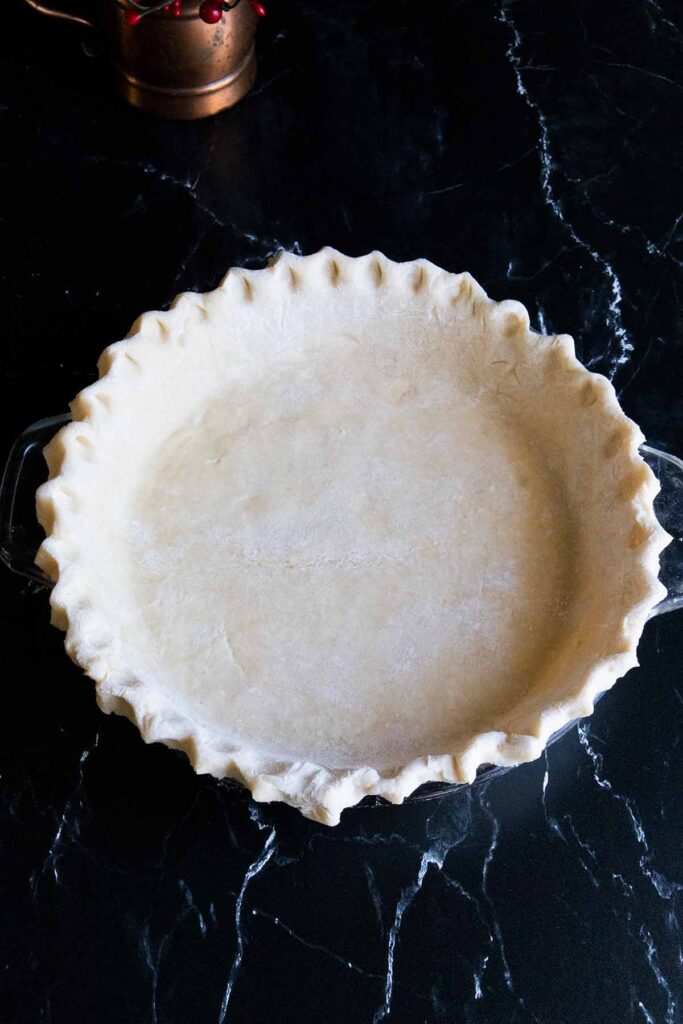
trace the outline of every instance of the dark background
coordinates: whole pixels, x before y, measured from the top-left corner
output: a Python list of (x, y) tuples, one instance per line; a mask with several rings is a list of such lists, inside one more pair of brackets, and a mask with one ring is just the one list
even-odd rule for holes
[[(280, 246), (307, 253), (329, 243), (352, 255), (379, 248), (396, 260), (424, 256), (451, 270), (470, 270), (495, 299), (515, 297), (528, 305), (534, 327), (573, 334), (582, 359), (611, 378), (625, 408), (654, 443), (683, 452), (682, 242), (683, 16), (674, 0), (381, 0), (273, 0), (259, 33), (260, 75), (254, 91), (236, 108), (201, 124), (162, 123), (129, 109), (112, 95), (104, 66), (81, 52), (78, 30), (41, 18), (16, 1), (2, 4), (0, 104), (0, 188), (3, 445), (34, 419), (59, 411), (94, 375), (95, 358), (145, 309), (165, 306), (179, 290), (213, 288), (230, 265), (260, 266)], [(678, 1024), (681, 1015), (681, 674), (683, 641), (676, 613), (647, 625), (637, 668), (601, 701), (594, 716), (554, 745), (543, 759), (478, 788), (428, 802), (348, 811), (335, 830), (312, 824), (284, 806), (253, 805), (234, 785), (196, 777), (179, 754), (143, 744), (131, 725), (96, 710), (93, 687), (64, 656), (62, 635), (49, 627), (46, 593), (3, 570), (0, 582), (0, 639), (5, 666), (0, 726), (2, 919), (0, 961), (0, 1024), (433, 1024), (625, 1024)]]

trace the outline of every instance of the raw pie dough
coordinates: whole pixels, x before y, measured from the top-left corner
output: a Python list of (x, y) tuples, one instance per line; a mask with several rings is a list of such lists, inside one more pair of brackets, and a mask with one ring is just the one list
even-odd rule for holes
[(66, 649), (96, 682), (100, 707), (130, 716), (146, 739), (185, 749), (197, 771), (240, 778), (258, 800), (284, 800), (314, 819), (335, 824), (342, 809), (372, 792), (397, 802), (426, 780), (471, 781), (480, 763), (512, 764), (538, 757), (549, 735), (568, 720), (591, 713), (593, 698), (636, 662), (635, 647), (649, 612), (665, 593), (657, 578), (659, 553), (667, 539), (652, 513), (657, 482), (637, 451), (643, 436), (620, 410), (611, 384), (576, 361), (571, 339), (531, 333), (526, 310), (516, 302), (492, 302), (468, 274), (450, 275), (424, 260), (396, 265), (377, 253), (355, 260), (328, 249), (304, 259), (285, 253), (263, 272), (231, 271), (214, 293), (181, 295), (170, 311), (140, 317), (128, 339), (107, 349), (100, 360), (101, 379), (73, 402), (73, 418), (46, 450), (52, 478), (38, 492), (38, 513), (47, 535), (36, 560), (53, 579), (53, 622), (67, 631)]

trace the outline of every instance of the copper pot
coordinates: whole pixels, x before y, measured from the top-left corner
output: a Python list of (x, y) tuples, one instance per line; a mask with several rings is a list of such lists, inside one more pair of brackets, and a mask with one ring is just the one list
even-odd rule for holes
[(162, 11), (150, 13), (134, 26), (126, 25), (123, 16), (126, 6), (123, 0), (99, 0), (97, 17), (57, 9), (37, 0), (26, 0), (30, 7), (47, 15), (101, 30), (106, 51), (114, 70), (117, 89), (128, 102), (146, 111), (164, 117), (179, 119), (205, 118), (235, 104), (249, 91), (256, 77), (254, 39), (258, 18), (246, 0), (230, 11), (215, 25), (206, 24), (198, 15), (200, 0), (184, 0), (181, 18), (172, 17)]

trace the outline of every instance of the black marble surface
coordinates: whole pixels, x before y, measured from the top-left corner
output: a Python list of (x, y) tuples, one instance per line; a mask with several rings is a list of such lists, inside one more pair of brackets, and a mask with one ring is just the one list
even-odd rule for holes
[[(180, 290), (213, 288), (229, 265), (260, 266), (279, 246), (308, 253), (327, 243), (353, 255), (378, 247), (394, 258), (427, 257), (451, 270), (470, 270), (494, 297), (525, 301), (537, 328), (573, 333), (582, 359), (611, 378), (626, 409), (654, 443), (683, 452), (682, 174), (683, 16), (676, 0), (595, 0), (273, 1), (260, 33), (260, 76), (254, 91), (235, 109), (201, 124), (165, 124), (128, 109), (111, 94), (103, 64), (82, 55), (77, 30), (42, 19), (17, 1), (3, 5), (0, 117), (2, 373), (1, 430), (5, 446), (30, 421), (58, 411), (94, 376), (95, 357), (145, 309), (164, 306)], [(680, 612), (648, 624), (640, 650), (641, 664), (542, 759), (474, 790), (427, 802), (347, 811), (335, 830), (311, 823), (284, 806), (254, 805), (233, 785), (195, 776), (179, 754), (143, 744), (131, 725), (97, 711), (92, 686), (64, 656), (61, 635), (49, 627), (46, 593), (4, 571), (0, 579), (0, 639), (5, 667), (0, 722), (2, 899), (0, 1013), (2, 1024), (433, 1024), (540, 1022), (544, 1024), (677, 1024), (681, 1019), (681, 671), (683, 652)]]

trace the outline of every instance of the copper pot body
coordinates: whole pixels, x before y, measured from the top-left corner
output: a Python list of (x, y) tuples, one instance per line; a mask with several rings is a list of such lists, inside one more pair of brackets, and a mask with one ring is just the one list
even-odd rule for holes
[(158, 116), (176, 119), (193, 119), (207, 117), (235, 104), (249, 91), (256, 77), (256, 63), (254, 41), (258, 18), (246, 0), (230, 11), (215, 25), (206, 24), (199, 16), (200, 0), (184, 0), (181, 17), (176, 18), (163, 11), (151, 13), (134, 26), (127, 26), (123, 16), (127, 7), (123, 0), (99, 0), (99, 18), (91, 18), (88, 7), (85, 15), (75, 15), (54, 6), (59, 0), (26, 0), (29, 5), (46, 14), (101, 28), (105, 48), (113, 68), (118, 91), (132, 105)]

